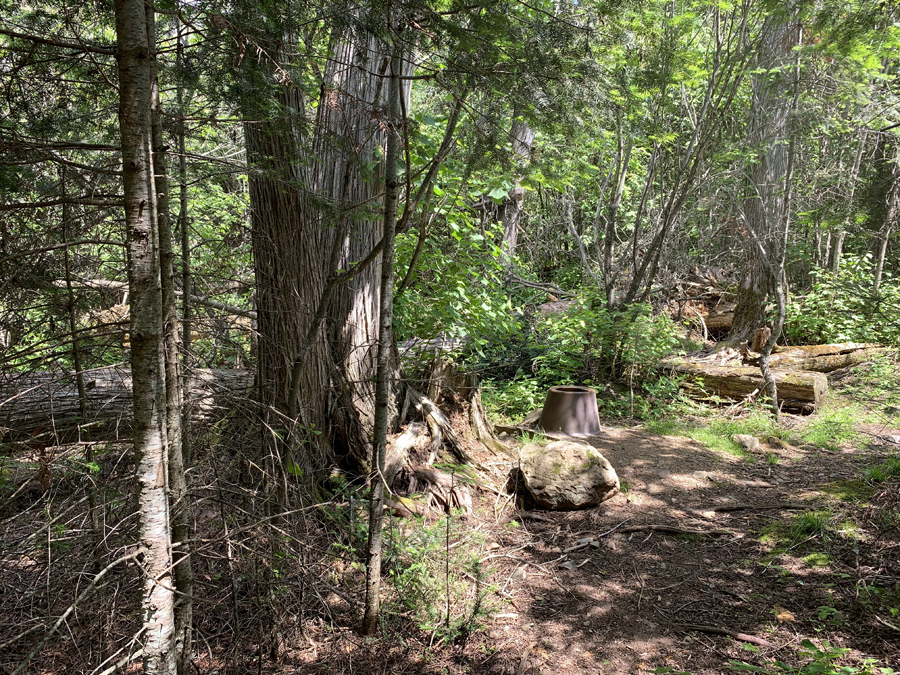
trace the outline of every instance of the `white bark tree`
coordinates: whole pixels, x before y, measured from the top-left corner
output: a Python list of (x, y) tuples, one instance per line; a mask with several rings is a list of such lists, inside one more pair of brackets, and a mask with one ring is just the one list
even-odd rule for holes
[(168, 494), (168, 464), (166, 438), (166, 400), (163, 349), (163, 321), (160, 271), (157, 197), (154, 168), (151, 110), (155, 83), (155, 49), (153, 33), (154, 12), (152, 0), (116, 0), (115, 7), (120, 103), (119, 120), (120, 124), (126, 233), (129, 253), (130, 344), (133, 385), (134, 447), (137, 468), (140, 544), (142, 548), (144, 672), (150, 675), (173, 675), (176, 671), (176, 654), (174, 642), (174, 592)]

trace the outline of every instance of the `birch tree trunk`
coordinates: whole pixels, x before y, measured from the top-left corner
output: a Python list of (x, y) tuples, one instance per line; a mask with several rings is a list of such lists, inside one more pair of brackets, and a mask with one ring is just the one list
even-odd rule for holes
[(122, 157), (126, 231), (129, 251), (130, 342), (133, 383), (134, 439), (139, 495), (139, 532), (142, 555), (143, 578), (144, 672), (150, 675), (170, 675), (175, 673), (174, 622), (174, 598), (171, 568), (171, 544), (167, 493), (166, 414), (162, 356), (162, 312), (155, 189), (153, 170), (151, 107), (155, 68), (155, 57), (151, 42), (154, 13), (152, 2), (141, 0), (116, 0), (115, 7), (120, 104), (119, 114)]

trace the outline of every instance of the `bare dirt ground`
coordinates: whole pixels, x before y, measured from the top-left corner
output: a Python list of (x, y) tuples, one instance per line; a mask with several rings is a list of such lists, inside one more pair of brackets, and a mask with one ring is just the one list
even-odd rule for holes
[[(861, 472), (900, 450), (900, 430), (869, 427), (860, 442), (832, 451), (767, 438), (756, 452), (741, 457), (709, 449), (689, 439), (609, 426), (589, 441), (609, 459), (622, 481), (622, 492), (596, 508), (572, 512), (529, 511), (504, 492), (504, 481), (516, 459), (480, 454), (474, 513), (467, 522), (454, 517), (452, 538), (437, 542), (428, 575), (443, 569), (442, 551), (475, 550), (485, 578), (477, 579), (469, 566), (444, 570), (470, 602), (478, 586), (487, 591), (483, 610), (467, 631), (447, 634), (440, 625), (443, 607), (434, 607), (433, 631), (414, 613), (430, 603), (411, 594), (416, 608), (396, 600), (397, 568), (389, 568), (384, 635), (379, 639), (360, 638), (361, 543), (352, 539), (360, 524), (334, 518), (354, 512), (353, 500), (309, 505), (289, 524), (266, 527), (265, 498), (235, 454), (209, 452), (195, 478), (195, 670), (197, 674), (291, 673), (565, 675), (670, 672), (704, 675), (727, 672), (731, 658), (762, 666), (777, 658), (795, 666), (805, 662), (796, 653), (805, 638), (849, 650), (839, 664), (857, 666), (867, 657), (900, 670), (900, 483), (866, 483)], [(52, 468), (49, 492), (41, 493), (34, 469), (41, 460), (25, 458), (7, 473), (9, 494), (0, 517), (4, 558), (0, 576), (0, 674), (11, 673), (93, 577), (83, 486), (60, 466)], [(116, 567), (67, 617), (24, 674), (104, 673), (138, 644), (140, 582), (136, 565)], [(128, 450), (124, 449), (105, 463), (100, 477), (106, 482), (104, 564), (131, 549), (135, 538)], [(393, 518), (400, 543), (413, 531), (441, 523), (435, 515), (425, 523)], [(417, 551), (406, 552), (405, 573), (416, 577)], [(793, 527), (804, 514), (821, 516), (812, 529)], [(272, 650), (272, 630), (282, 635), (280, 650)], [(140, 672), (137, 662), (115, 672)], [(223, 438), (210, 436), (210, 449)], [(743, 647), (755, 641), (756, 653)]]
[[(425, 634), (376, 643), (356, 637), (350, 625), (285, 665), (285, 672), (495, 673), (504, 675), (654, 672), (666, 668), (701, 675), (726, 672), (731, 658), (759, 665), (773, 658), (798, 664), (796, 652), (803, 638), (826, 639), (834, 646), (851, 649), (841, 663), (857, 663), (866, 656), (885, 666), (900, 667), (900, 628), (874, 599), (899, 591), (900, 563), (896, 529), (887, 535), (866, 520), (867, 505), (840, 499), (863, 489), (860, 470), (895, 449), (890, 442), (832, 452), (774, 442), (749, 459), (708, 450), (690, 439), (654, 435), (641, 430), (608, 428), (590, 440), (615, 466), (624, 487), (622, 493), (598, 507), (584, 511), (519, 513), (510, 527), (508, 518), (493, 519), (488, 498), (474, 519), (497, 545), (486, 558), (503, 602), (484, 630), (458, 645), (437, 644)], [(776, 554), (764, 535), (803, 512), (826, 509), (832, 514), (829, 539), (813, 536), (787, 542)], [(627, 527), (663, 525), (711, 534), (662, 532), (651, 529), (623, 532)], [(566, 555), (565, 550), (591, 538), (595, 542)], [(759, 644), (756, 654), (742, 647), (749, 640)]]

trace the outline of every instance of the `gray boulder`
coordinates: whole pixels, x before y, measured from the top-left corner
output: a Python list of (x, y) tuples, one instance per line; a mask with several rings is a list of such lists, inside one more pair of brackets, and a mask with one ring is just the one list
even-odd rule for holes
[(585, 508), (599, 504), (618, 493), (620, 486), (616, 472), (607, 460), (594, 448), (586, 444), (569, 441), (557, 441), (545, 446), (536, 443), (528, 444), (521, 449), (519, 470), (525, 486), (539, 507), (553, 510)]

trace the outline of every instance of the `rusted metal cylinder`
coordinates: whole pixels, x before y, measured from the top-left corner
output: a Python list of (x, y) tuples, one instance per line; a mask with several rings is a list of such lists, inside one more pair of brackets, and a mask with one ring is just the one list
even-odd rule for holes
[(537, 426), (546, 431), (566, 434), (572, 436), (583, 436), (599, 433), (600, 425), (597, 402), (596, 390), (592, 388), (568, 385), (551, 387), (548, 391), (543, 409)]

